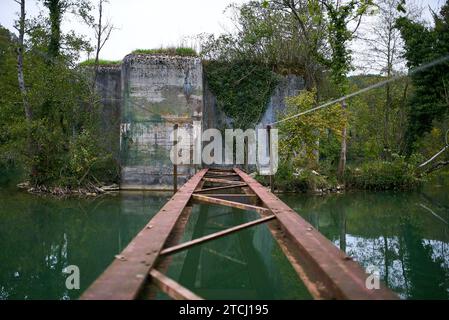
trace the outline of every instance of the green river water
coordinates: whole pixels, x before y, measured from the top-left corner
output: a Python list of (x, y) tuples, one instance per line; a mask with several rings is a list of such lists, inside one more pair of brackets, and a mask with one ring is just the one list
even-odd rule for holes
[[(60, 199), (32, 196), (16, 190), (14, 175), (3, 174), (0, 179), (0, 299), (76, 299), (102, 272), (145, 224), (164, 204), (171, 194), (148, 192), (126, 192), (94, 199)], [(404, 299), (449, 299), (449, 200), (448, 193), (449, 179), (441, 176), (418, 192), (351, 192), (321, 197), (286, 193), (280, 197), (341, 249), (345, 251), (366, 268), (370, 266), (376, 267), (385, 283)], [(166, 274), (201, 296), (211, 299), (310, 299), (310, 296), (264, 225), (255, 227), (174, 255)], [(194, 206), (182, 242), (257, 218), (254, 213), (216, 206)], [(70, 264), (80, 268), (81, 290), (68, 290), (65, 285), (67, 275), (62, 272)], [(160, 293), (156, 298), (165, 299)]]

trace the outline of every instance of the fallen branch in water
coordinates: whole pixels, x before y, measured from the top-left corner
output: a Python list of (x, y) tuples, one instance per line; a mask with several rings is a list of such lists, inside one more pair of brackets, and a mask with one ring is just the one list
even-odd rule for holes
[[(448, 141), (449, 130), (447, 130), (445, 135), (445, 139), (446, 145), (438, 152), (429, 159), (420, 165), (419, 164), (418, 169), (422, 168), (426, 166), (433, 161), (448, 149), (449, 149), (449, 139)], [(424, 174), (428, 174), (442, 168), (443, 167), (449, 164), (449, 161), (441, 161), (424, 171)]]
[(427, 169), (424, 173), (427, 174), (429, 174), (446, 166), (449, 165), (449, 160), (447, 161), (441, 161), (435, 164), (431, 167)]

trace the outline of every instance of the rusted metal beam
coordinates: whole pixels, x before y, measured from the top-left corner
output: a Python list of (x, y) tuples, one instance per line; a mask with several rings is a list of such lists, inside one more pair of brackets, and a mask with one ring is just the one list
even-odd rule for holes
[(241, 181), (236, 181), (223, 179), (213, 178), (203, 178), (203, 181), (213, 183), (225, 184), (238, 185), (242, 183)]
[(209, 170), (209, 172), (229, 172), (234, 173), (234, 169), (232, 168), (216, 167), (212, 167), (208, 168)]
[[(196, 276), (196, 267), (199, 262), (199, 254), (197, 255), (194, 251), (196, 250), (190, 250), (186, 256), (183, 265), (179, 278), (183, 280), (183, 284), (193, 288)], [(188, 220), (183, 218), (190, 216), (191, 210), (188, 210), (188, 212), (183, 214), (172, 231), (169, 238), (165, 243), (165, 247), (170, 247), (178, 244), (181, 237), (184, 233), (185, 227)], [(157, 288), (151, 281), (147, 281), (138, 299), (148, 300), (152, 300), (156, 298)], [(154, 268), (163, 273), (166, 273), (173, 260), (173, 256), (168, 255), (164, 256), (159, 256), (154, 267)], [(194, 225), (193, 236), (194, 238), (202, 236), (207, 219), (205, 219)], [(200, 214), (204, 215), (203, 209), (205, 208), (200, 208)], [(190, 205), (185, 208), (193, 208)], [(205, 214), (207, 215), (207, 210), (205, 210)], [(203, 183), (201, 182), (198, 187)]]
[(209, 192), (212, 191), (228, 189), (238, 188), (247, 186), (247, 184), (245, 183), (241, 183), (238, 185), (232, 185), (216, 187), (207, 188), (205, 189), (195, 190), (195, 193)]
[(176, 300), (205, 300), (192, 292), (175, 281), (162, 273), (155, 269), (151, 269), (150, 274), (152, 279), (151, 280), (161, 291), (165, 293), (172, 298)]
[[(141, 297), (155, 297), (144, 290), (155, 285), (174, 299), (202, 299), (154, 268), (166, 268), (170, 262), (170, 254), (216, 239), (249, 227), (266, 222), (271, 232), (295, 270), (314, 298), (337, 299), (397, 299), (398, 297), (383, 285), (377, 290), (368, 290), (365, 285), (366, 275), (361, 267), (336, 247), (296, 213), (242, 170), (233, 169), (242, 181), (236, 181), (206, 177), (207, 169), (199, 172), (183, 186), (127, 247), (109, 267), (82, 296), (81, 299), (135, 299)], [(262, 218), (181, 244), (177, 244), (187, 222), (191, 209), (191, 199), (197, 201), (258, 211)], [(213, 194), (201, 195), (197, 193), (241, 187), (244, 194)], [(201, 189), (204, 182), (225, 183), (229, 185), (212, 188)], [(236, 202), (249, 199), (256, 201), (265, 207)], [(223, 174), (219, 178), (226, 178)]]
[(211, 171), (209, 168), (208, 175), (217, 175), (224, 176), (233, 175), (236, 173), (233, 171)]
[(261, 224), (276, 218), (274, 214), (266, 217), (262, 218), (246, 223), (218, 232), (199, 238), (162, 250), (159, 255), (164, 255), (173, 254), (191, 247), (197, 245), (219, 238), (236, 232), (256, 225)]
[(215, 198), (258, 198), (257, 195), (253, 194), (249, 194), (233, 193), (216, 193), (208, 195)]
[(266, 207), (277, 217), (277, 220), (283, 232), (289, 238), (302, 259), (301, 266), (308, 279), (313, 279), (314, 283), (321, 282), (313, 288), (321, 287), (328, 293), (327, 297), (335, 299), (398, 299), (397, 295), (382, 284), (380, 289), (373, 290), (367, 289), (365, 283), (367, 275), (358, 263), (354, 261), (344, 253), (335, 247), (333, 243), (326, 238), (316, 230), (306, 221), (274, 195), (267, 190), (255, 180), (238, 168), (234, 168), (235, 172), (239, 174), (242, 179), (255, 194), (257, 194)]
[(267, 136), (268, 144), (269, 162), (270, 168), (269, 183), (271, 192), (274, 193), (274, 175), (272, 174), (273, 170), (272, 171), (273, 159), (273, 155), (271, 143), (271, 126), (269, 125), (267, 125)]
[(185, 184), (178, 191), (151, 220), (146, 226), (122, 252), (118, 257), (94, 283), (84, 292), (80, 299), (85, 300), (91, 299), (96, 300), (100, 299), (105, 300), (130, 300), (136, 298), (156, 260), (167, 239), (189, 201), (193, 193), (206, 173), (208, 169), (202, 169)]
[(253, 211), (255, 211), (262, 214), (271, 212), (269, 210), (269, 209), (257, 206), (242, 203), (233, 201), (226, 200), (218, 198), (214, 198), (213, 195), (209, 196), (201, 195), (197, 194), (193, 194), (192, 199), (199, 202), (209, 204), (220, 205), (232, 207), (244, 210)]
[(206, 178), (216, 178), (220, 179), (221, 178), (225, 179), (230, 178), (238, 178), (240, 177), (236, 174), (209, 174), (211, 175), (207, 175)]
[(244, 203), (255, 205), (257, 205), (258, 199), (259, 199), (256, 195), (252, 194), (243, 194), (237, 193), (231, 194), (233, 193), (227, 194), (218, 194), (212, 193), (214, 194), (206, 194), (213, 197), (230, 201), (234, 201)]
[[(293, 268), (299, 277), (307, 288), (314, 299), (322, 300), (323, 299), (334, 299), (333, 293), (326, 290), (319, 278), (312, 278), (313, 273), (305, 273), (305, 265), (307, 265), (307, 257), (302, 254), (294, 244), (290, 237), (285, 237), (285, 234), (281, 226), (277, 220), (274, 220), (266, 224), (269, 230)], [(259, 199), (254, 193), (254, 191), (248, 187), (243, 187), (242, 189), (246, 194), (255, 196)]]
[(237, 176), (239, 175), (234, 172), (229, 172), (209, 171), (207, 175), (205, 176), (214, 175), (226, 177), (229, 176)]

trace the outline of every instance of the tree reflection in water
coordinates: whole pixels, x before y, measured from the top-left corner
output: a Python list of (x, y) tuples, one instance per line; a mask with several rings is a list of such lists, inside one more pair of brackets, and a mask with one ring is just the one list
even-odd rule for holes
[[(449, 238), (448, 234), (449, 202), (445, 188), (436, 189), (427, 188), (421, 192), (405, 193), (384, 192), (370, 193), (349, 193), (322, 197), (283, 195), (281, 198), (312, 224), (338, 247), (356, 260), (365, 268), (371, 265), (378, 267), (383, 281), (403, 298), (410, 299), (449, 299)], [(424, 208), (431, 208), (433, 213)]]

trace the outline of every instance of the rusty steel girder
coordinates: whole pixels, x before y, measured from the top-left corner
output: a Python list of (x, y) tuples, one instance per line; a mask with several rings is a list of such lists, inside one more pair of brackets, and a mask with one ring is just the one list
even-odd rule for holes
[[(266, 223), (270, 231), (301, 280), (315, 299), (398, 299), (397, 295), (382, 284), (379, 289), (369, 290), (365, 284), (367, 275), (358, 263), (354, 261), (316, 230), (307, 222), (272, 193), (240, 169), (233, 170), (203, 169), (191, 178), (148, 223), (96, 281), (82, 294), (81, 299), (124, 299), (155, 298), (153, 285), (175, 299), (202, 299), (199, 296), (165, 276), (161, 270), (167, 269), (170, 262), (170, 254), (219, 238), (262, 223)], [(216, 233), (179, 244), (180, 239), (190, 215), (192, 205), (198, 202), (216, 205), (221, 205), (258, 212), (261, 218)], [(230, 188), (237, 192), (228, 194), (218, 193)], [(204, 183), (221, 186), (203, 188)]]

